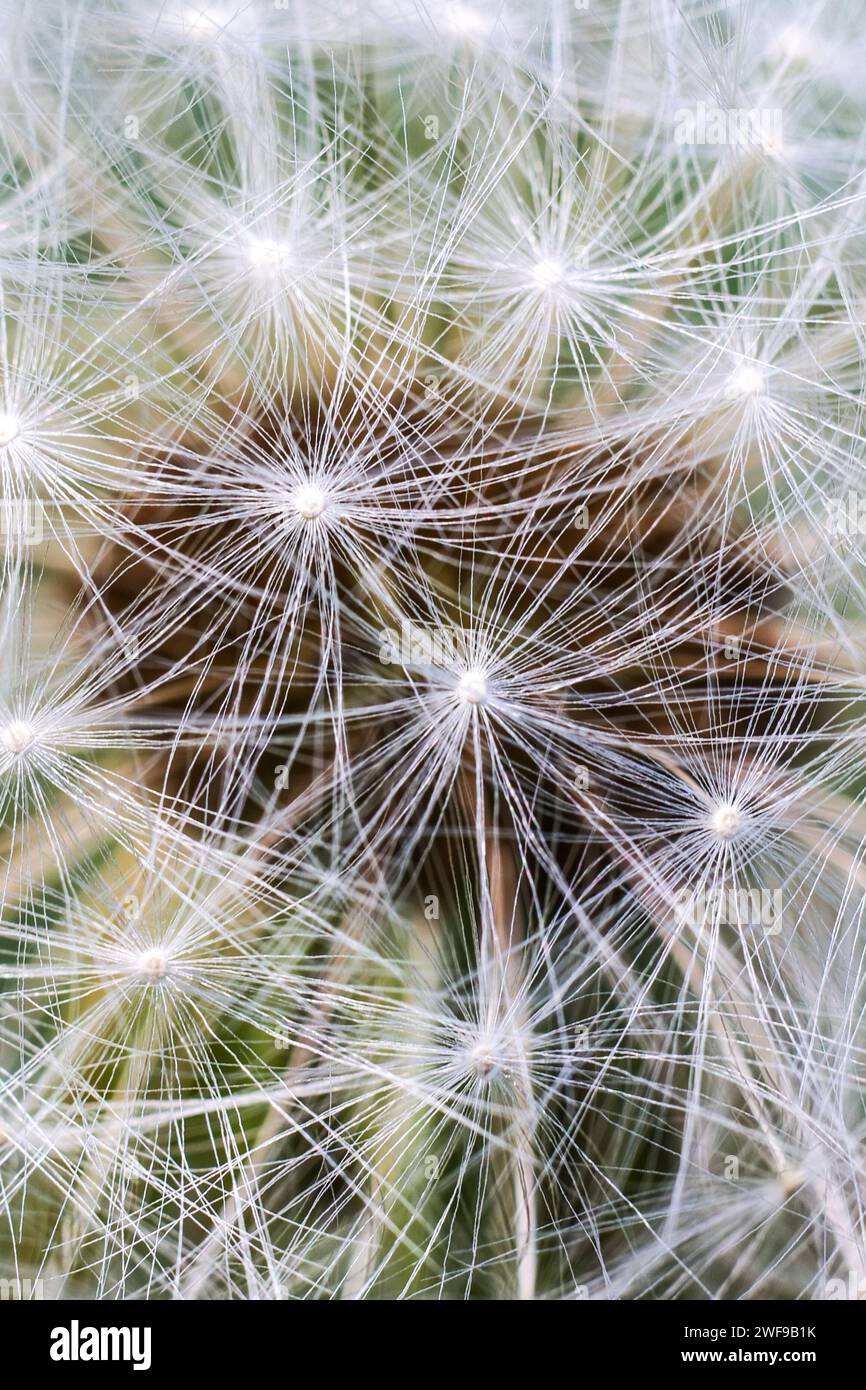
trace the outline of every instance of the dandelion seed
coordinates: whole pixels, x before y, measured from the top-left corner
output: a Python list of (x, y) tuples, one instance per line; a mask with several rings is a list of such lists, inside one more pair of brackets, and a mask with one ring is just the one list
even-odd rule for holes
[(0, 414), (0, 449), (4, 449), (18, 438), (21, 432), (21, 423), (17, 416), (4, 412)]
[(28, 751), (36, 741), (36, 731), (31, 724), (23, 720), (12, 720), (0, 729), (0, 743), (5, 750), (14, 755), (20, 755)]
[(762, 369), (752, 364), (743, 364), (735, 369), (729, 376), (726, 386), (726, 391), (729, 396), (735, 398), (746, 398), (758, 396), (766, 389), (766, 375)]
[(191, 39), (200, 41), (217, 39), (231, 26), (245, 23), (245, 6), (215, 3), (204, 5), (200, 5), (194, 2), (184, 5), (180, 17), (183, 32)]
[(733, 840), (740, 832), (743, 825), (743, 817), (741, 813), (734, 805), (723, 803), (714, 809), (709, 819), (709, 826), (712, 832), (724, 840)]
[(292, 495), (291, 502), (292, 508), (303, 520), (312, 521), (321, 517), (328, 505), (328, 499), (326, 493), (318, 485), (311, 483), (305, 483), (298, 487)]
[(136, 959), (134, 967), (135, 973), (149, 984), (153, 985), (158, 984), (166, 978), (170, 967), (170, 959), (166, 951), (159, 947), (153, 947), (146, 950)]
[(261, 276), (280, 275), (286, 271), (289, 265), (291, 253), (288, 245), (276, 239), (253, 237), (248, 240), (246, 252), (249, 263), (255, 272)]
[(486, 702), (489, 695), (487, 679), (483, 671), (476, 669), (466, 670), (459, 678), (456, 687), (457, 698), (464, 703), (472, 705), (480, 705)]
[(806, 29), (798, 25), (785, 25), (775, 40), (775, 45), (782, 56), (789, 61), (806, 63), (813, 60), (818, 46), (818, 39)]
[(783, 1197), (787, 1200), (802, 1187), (806, 1179), (804, 1174), (799, 1168), (790, 1168), (782, 1171), (778, 1174), (777, 1181)]
[(566, 272), (564, 265), (558, 259), (551, 257), (545, 257), (536, 262), (531, 271), (532, 282), (542, 292), (546, 294), (552, 294), (559, 290), (564, 283)]
[(478, 10), (457, 0), (450, 0), (443, 9), (440, 22), (445, 33), (453, 38), (468, 41), (476, 41), (486, 36), (491, 29), (491, 22)]
[(783, 138), (778, 132), (763, 132), (759, 137), (758, 144), (760, 149), (771, 158), (780, 159), (785, 155), (785, 147)]
[(469, 1069), (477, 1077), (484, 1080), (488, 1080), (499, 1070), (500, 1061), (491, 1044), (482, 1040), (478, 1042), (468, 1051), (467, 1058)]

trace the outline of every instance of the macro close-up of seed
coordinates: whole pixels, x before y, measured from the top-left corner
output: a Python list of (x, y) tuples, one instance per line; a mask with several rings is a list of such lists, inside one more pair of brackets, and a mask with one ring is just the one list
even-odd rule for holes
[(444, 1301), (801, 1304), (866, 1299), (866, 428), (866, 13), (859, 4), (795, 0), (243, 0), (4, 0), (0, 24), (0, 1299), (61, 1302)]

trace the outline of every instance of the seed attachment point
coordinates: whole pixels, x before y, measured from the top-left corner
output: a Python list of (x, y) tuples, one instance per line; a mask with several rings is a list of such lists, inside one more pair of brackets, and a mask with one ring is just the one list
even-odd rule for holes
[(739, 834), (743, 824), (743, 817), (739, 810), (731, 804), (723, 803), (716, 807), (709, 819), (710, 829), (719, 837), (724, 840), (732, 840)]
[(481, 1080), (487, 1080), (494, 1076), (499, 1068), (500, 1062), (489, 1042), (481, 1040), (469, 1049), (467, 1056), (468, 1066), (473, 1075)]
[(462, 674), (456, 686), (456, 693), (459, 700), (463, 703), (476, 706), (483, 704), (487, 701), (489, 692), (486, 677), (482, 671), (475, 669), (470, 669)]
[(4, 449), (14, 442), (21, 434), (21, 423), (17, 416), (7, 412), (0, 412), (0, 449)]
[(314, 484), (308, 483), (298, 487), (291, 497), (292, 505), (298, 516), (307, 521), (319, 519), (327, 507), (327, 497), (321, 488)]
[(787, 1168), (778, 1173), (777, 1180), (782, 1195), (786, 1200), (796, 1193), (805, 1181), (804, 1173), (799, 1168)]
[(747, 363), (739, 366), (730, 374), (727, 384), (727, 396), (736, 399), (744, 399), (753, 398), (763, 393), (766, 387), (766, 379), (765, 374), (760, 367)]
[(259, 275), (276, 275), (284, 273), (288, 267), (290, 256), (289, 245), (274, 238), (260, 237), (251, 237), (247, 244), (247, 258), (252, 269)]
[(534, 264), (531, 271), (532, 281), (536, 289), (546, 294), (551, 294), (560, 289), (565, 279), (565, 268), (561, 261), (554, 257), (543, 257)]
[(160, 947), (153, 947), (148, 949), (139, 956), (136, 962), (136, 972), (147, 984), (156, 985), (164, 980), (169, 970), (169, 958), (166, 952)]
[(36, 736), (33, 726), (24, 720), (12, 720), (0, 729), (0, 744), (7, 752), (17, 756), (26, 752), (34, 743)]

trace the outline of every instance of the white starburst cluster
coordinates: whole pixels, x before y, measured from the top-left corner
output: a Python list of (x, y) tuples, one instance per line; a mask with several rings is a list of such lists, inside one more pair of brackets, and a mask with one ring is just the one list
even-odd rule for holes
[(64, 1298), (822, 1298), (866, 1281), (866, 953), (864, 949), (866, 558), (862, 24), (800, 4), (597, 0), (512, 4), (100, 5), (23, 6), (0, 78), (9, 115), (0, 145), (0, 834), (0, 1279), (52, 1279)]

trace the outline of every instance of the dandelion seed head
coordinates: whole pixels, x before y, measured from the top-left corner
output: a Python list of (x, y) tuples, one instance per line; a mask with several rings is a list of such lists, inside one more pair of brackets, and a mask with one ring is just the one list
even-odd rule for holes
[(487, 701), (489, 694), (487, 679), (483, 671), (477, 668), (471, 668), (461, 675), (456, 686), (456, 696), (462, 702), (469, 705), (481, 705)]
[(21, 432), (21, 423), (18, 417), (11, 413), (4, 412), (0, 414), (0, 449), (4, 449), (16, 440)]
[(313, 521), (320, 518), (328, 506), (327, 494), (317, 485), (313, 483), (303, 483), (293, 493), (291, 499), (291, 505), (294, 512), (302, 519), (306, 521)]
[[(40, 23), (9, 68), (22, 109), (3, 204), (4, 363), (0, 413), (6, 694), (0, 720), (8, 975), (0, 995), (0, 1048), (9, 1078), (0, 1117), (4, 1269), (35, 1258), (77, 1293), (218, 1298), (299, 1295), (572, 1297), (576, 1286), (620, 1297), (807, 1297), (848, 1266), (862, 1289), (863, 1146), (863, 965), (856, 892), (866, 825), (854, 801), (862, 784), (863, 574), (829, 565), (824, 505), (855, 549), (861, 511), (862, 107), (851, 24), (795, 13), (736, 18), (729, 43), (704, 55), (685, 23), (665, 22), (664, 82), (651, 72), (652, 7), (599, 6), (575, 82), (573, 8), (457, 0), (289, 5), (233, 0), (146, 0), (145, 6), (89, 6), (61, 34)], [(710, 1173), (695, 1133), (735, 1136), (751, 1181)], [(346, 1203), (384, 1154), (388, 1192)], [(718, 623), (749, 661), (705, 659)], [(51, 500), (51, 545), (34, 554), (43, 498)], [(440, 1177), (418, 1204), (420, 1156)], [(670, 138), (672, 99), (697, 102)], [(441, 1179), (438, 1154), (454, 1157), (460, 1192)], [(665, 1161), (634, 1164), (663, 1134)], [(53, 1182), (22, 1182), (41, 1163)], [(594, 1181), (574, 1184), (590, 1153)]]
[(33, 744), (36, 738), (36, 731), (28, 721), (15, 719), (0, 728), (0, 744), (9, 754), (20, 755), (26, 752)]

